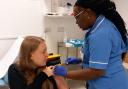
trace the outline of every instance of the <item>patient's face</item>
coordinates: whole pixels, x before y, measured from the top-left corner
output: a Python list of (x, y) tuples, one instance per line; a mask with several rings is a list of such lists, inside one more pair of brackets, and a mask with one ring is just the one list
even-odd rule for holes
[(34, 63), (38, 66), (45, 66), (47, 61), (48, 55), (46, 45), (44, 42), (41, 42), (38, 47), (35, 51), (31, 53), (31, 58)]

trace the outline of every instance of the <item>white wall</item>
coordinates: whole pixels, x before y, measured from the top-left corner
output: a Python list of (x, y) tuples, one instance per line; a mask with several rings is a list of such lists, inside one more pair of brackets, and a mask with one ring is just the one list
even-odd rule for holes
[[(0, 0), (0, 50), (0, 59), (5, 54), (8, 49), (12, 44), (16, 37), (19, 36), (33, 35), (42, 36), (44, 35), (43, 28), (43, 14), (47, 12), (48, 12), (47, 8), (46, 6), (50, 6), (48, 2), (45, 6), (45, 2), (49, 0)], [(5, 39), (5, 38), (9, 38), (10, 39)]]
[(31, 34), (38, 35), (42, 35), (42, 20), (41, 5), (41, 1), (39, 0), (1, 0), (0, 3), (0, 28), (1, 32), (0, 33), (0, 37), (2, 37), (6, 35), (13, 36), (24, 35)]
[(117, 9), (123, 18), (126, 24), (127, 30), (128, 28), (128, 4), (127, 6), (128, 0), (112, 0), (116, 2)]

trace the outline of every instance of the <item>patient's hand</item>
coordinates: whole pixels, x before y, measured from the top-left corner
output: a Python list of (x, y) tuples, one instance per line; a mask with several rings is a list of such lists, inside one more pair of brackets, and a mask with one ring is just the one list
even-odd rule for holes
[(58, 89), (69, 89), (68, 85), (65, 79), (63, 78), (65, 77), (58, 76), (54, 76), (55, 79), (58, 87)]
[(43, 69), (43, 73), (44, 71), (47, 75), (49, 77), (55, 74), (53, 73), (54, 69), (54, 66), (48, 66), (50, 67), (45, 67), (47, 68)]

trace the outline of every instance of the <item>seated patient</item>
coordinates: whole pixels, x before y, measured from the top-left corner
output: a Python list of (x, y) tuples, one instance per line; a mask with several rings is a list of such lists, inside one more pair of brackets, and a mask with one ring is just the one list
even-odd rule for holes
[(10, 89), (68, 89), (66, 82), (61, 78), (63, 77), (54, 76), (53, 69), (54, 71), (54, 66), (51, 66), (47, 67), (46, 64), (48, 56), (47, 49), (45, 42), (42, 38), (34, 36), (27, 36), (23, 41), (20, 48), (19, 59), (18, 61), (10, 66), (8, 72), (8, 77), (9, 85)]

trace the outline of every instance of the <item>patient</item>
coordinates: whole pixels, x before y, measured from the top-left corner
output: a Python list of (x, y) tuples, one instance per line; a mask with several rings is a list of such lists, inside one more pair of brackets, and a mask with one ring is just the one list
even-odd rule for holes
[(48, 66), (47, 68), (46, 64), (48, 56), (47, 49), (45, 42), (42, 38), (34, 36), (27, 36), (23, 41), (20, 48), (19, 59), (18, 61), (10, 66), (8, 72), (8, 77), (9, 85), (10, 89), (68, 89), (68, 87), (66, 83), (62, 77), (54, 76), (53, 70), (54, 72), (54, 66)]

